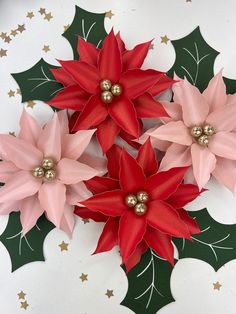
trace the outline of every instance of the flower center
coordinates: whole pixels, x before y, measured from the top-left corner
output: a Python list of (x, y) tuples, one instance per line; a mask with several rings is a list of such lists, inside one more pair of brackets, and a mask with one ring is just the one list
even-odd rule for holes
[(138, 195), (130, 194), (125, 197), (125, 202), (128, 207), (132, 207), (134, 208), (134, 212), (138, 215), (140, 215), (140, 216), (145, 214), (147, 210), (147, 206), (145, 203), (148, 201), (149, 197), (148, 193), (144, 191), (140, 191), (136, 194)]
[(215, 132), (213, 126), (209, 125), (204, 125), (203, 127), (201, 126), (195, 126), (191, 128), (191, 135), (197, 140), (199, 144), (203, 146), (207, 146), (209, 143), (210, 138)]
[(113, 100), (114, 95), (116, 97), (121, 95), (122, 91), (122, 86), (118, 84), (116, 84), (112, 85), (111, 81), (107, 79), (105, 79), (100, 82), (100, 87), (102, 92), (101, 93), (101, 100), (105, 103), (111, 103)]
[(53, 168), (55, 164), (52, 158), (48, 157), (44, 158), (40, 166), (35, 167), (31, 172), (32, 175), (36, 178), (44, 178), (50, 181), (54, 180), (56, 177), (56, 172)]

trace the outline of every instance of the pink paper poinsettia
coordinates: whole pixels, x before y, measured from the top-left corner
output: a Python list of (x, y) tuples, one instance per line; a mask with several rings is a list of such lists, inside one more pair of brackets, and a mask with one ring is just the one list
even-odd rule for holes
[[(199, 90), (185, 79), (177, 83), (173, 86), (174, 102), (164, 102), (162, 103), (170, 118), (163, 118), (164, 125), (147, 131), (144, 137), (148, 134), (154, 140), (153, 144), (167, 151), (160, 165), (160, 170), (167, 170), (173, 167), (192, 166), (186, 178), (189, 182), (195, 179), (200, 189), (205, 186), (212, 175), (222, 184), (234, 192), (236, 180), (236, 175), (234, 172), (236, 165), (236, 95), (227, 95), (221, 71), (214, 77), (213, 77), (205, 91), (201, 94)], [(159, 145), (157, 139), (161, 142)]]
[[(20, 131), (18, 137), (4, 134), (0, 134), (0, 155), (2, 160), (0, 163), (0, 181), (6, 183), (0, 190), (0, 214), (8, 214), (13, 211), (20, 211), (20, 218), (22, 225), (22, 235), (26, 234), (36, 223), (39, 217), (44, 213), (51, 222), (57, 227), (63, 230), (70, 236), (74, 226), (74, 205), (91, 196), (83, 182), (95, 176), (104, 174), (105, 165), (103, 160), (99, 159), (95, 159), (90, 156), (86, 158), (82, 155), (90, 141), (95, 130), (79, 131), (73, 135), (69, 133), (67, 116), (65, 110), (59, 113), (55, 113), (52, 119), (42, 128), (35, 119), (24, 110), (20, 120)], [(87, 164), (83, 161), (88, 159), (90, 163)]]

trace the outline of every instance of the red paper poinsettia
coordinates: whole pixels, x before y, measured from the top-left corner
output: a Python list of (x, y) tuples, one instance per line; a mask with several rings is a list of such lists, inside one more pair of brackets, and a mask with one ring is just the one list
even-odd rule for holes
[(150, 47), (150, 41), (136, 46), (131, 50), (127, 50), (119, 35), (115, 36), (112, 30), (104, 41), (102, 49), (97, 48), (80, 37), (78, 43), (78, 52), (80, 56), (80, 60), (64, 61), (59, 61), (62, 67), (55, 69), (51, 69), (55, 79), (64, 85), (64, 89), (48, 102), (55, 107), (64, 109), (69, 108), (77, 111), (72, 116), (70, 123), (72, 132), (93, 127), (97, 128), (96, 135), (104, 153), (113, 145), (115, 139), (118, 134), (125, 140), (132, 145), (138, 145), (130, 140), (140, 136), (142, 125), (141, 118), (154, 118), (168, 116), (160, 103), (152, 98), (172, 85), (174, 81), (166, 76), (163, 72), (156, 71), (151, 69), (145, 70), (139, 69), (142, 65)]
[(200, 233), (199, 228), (195, 220), (191, 218), (183, 208), (188, 203), (195, 199), (201, 193), (196, 185), (182, 183), (187, 167), (175, 168), (162, 172), (158, 172), (158, 164), (149, 138), (146, 142), (139, 150), (136, 160), (123, 149), (115, 145), (110, 149), (107, 155), (109, 177), (95, 177), (87, 182), (87, 186), (95, 195), (81, 203), (86, 207), (77, 207), (75, 213), (84, 218), (90, 218), (96, 221), (106, 221), (104, 228), (99, 240), (95, 253), (111, 250), (115, 245), (119, 245), (123, 263), (125, 264), (128, 272), (139, 261), (142, 254), (150, 247), (159, 255), (167, 260), (173, 265), (174, 261), (174, 249), (171, 241), (172, 237), (178, 237), (191, 239), (191, 234)]

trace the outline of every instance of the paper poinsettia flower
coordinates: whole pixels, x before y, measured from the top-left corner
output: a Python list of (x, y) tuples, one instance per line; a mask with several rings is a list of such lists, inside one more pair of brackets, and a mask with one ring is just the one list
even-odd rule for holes
[(150, 247), (159, 255), (170, 262), (173, 266), (174, 260), (174, 249), (171, 241), (172, 237), (178, 237), (190, 239), (192, 234), (201, 232), (195, 220), (191, 218), (183, 208), (187, 203), (195, 199), (200, 193), (198, 187), (194, 185), (181, 183), (188, 167), (174, 168), (164, 172), (158, 172), (158, 164), (156, 160), (155, 154), (149, 139), (146, 142), (139, 150), (136, 160), (124, 150), (117, 146), (113, 146), (107, 155), (108, 159), (108, 165), (109, 177), (96, 177), (86, 182), (87, 186), (95, 195), (81, 203), (86, 207), (76, 207), (75, 213), (84, 218), (91, 218), (97, 221), (106, 221), (104, 228), (99, 240), (95, 253), (111, 250), (115, 245), (119, 245), (123, 263), (125, 264), (128, 272), (140, 259), (142, 254)]
[[(69, 234), (70, 236), (73, 229), (74, 223), (74, 206), (80, 201), (92, 195), (82, 181), (90, 179), (95, 176), (105, 174), (103, 170), (105, 166), (103, 160), (98, 160), (82, 155), (89, 142), (95, 130), (79, 131), (73, 135), (69, 134), (67, 114), (63, 111), (54, 115), (52, 119), (42, 128), (35, 119), (24, 110), (20, 120), (20, 132), (18, 137), (4, 134), (0, 134), (0, 154), (2, 161), (0, 163), (0, 181), (6, 183), (0, 190), (0, 214), (7, 214), (13, 211), (20, 211), (20, 218), (23, 228), (22, 233), (25, 234), (35, 225), (39, 217), (44, 213), (51, 222)], [(86, 164), (86, 159), (90, 160), (90, 165)], [(99, 168), (94, 168), (93, 163)]]
[(134, 145), (131, 139), (139, 137), (142, 127), (141, 118), (153, 118), (167, 116), (166, 112), (160, 104), (152, 98), (172, 85), (174, 81), (161, 72), (150, 69), (146, 70), (139, 69), (142, 65), (150, 47), (150, 41), (136, 46), (131, 50), (127, 50), (119, 35), (115, 36), (112, 30), (104, 41), (102, 50), (100, 50), (90, 43), (85, 41), (80, 37), (78, 41), (78, 52), (80, 56), (80, 60), (64, 61), (59, 61), (62, 67), (51, 70), (56, 80), (64, 85), (64, 89), (61, 91), (51, 100), (48, 103), (58, 108), (68, 108), (76, 110), (71, 119), (70, 123), (72, 131), (76, 131), (82, 129), (97, 128), (96, 134), (103, 151), (106, 152), (112, 145), (115, 139), (118, 134), (129, 143)]
[(146, 136), (152, 136), (154, 146), (156, 138), (158, 147), (160, 142), (166, 153), (160, 165), (160, 170), (166, 170), (173, 167), (193, 165), (186, 177), (187, 182), (192, 182), (196, 181), (200, 189), (205, 186), (212, 175), (222, 184), (234, 192), (236, 180), (236, 175), (234, 171), (236, 163), (236, 95), (227, 95), (221, 71), (210, 81), (208, 86), (202, 94), (197, 88), (193, 86), (185, 79), (173, 85), (174, 103), (163, 102), (163, 105), (171, 118), (163, 118), (165, 124), (161, 126), (146, 132)]

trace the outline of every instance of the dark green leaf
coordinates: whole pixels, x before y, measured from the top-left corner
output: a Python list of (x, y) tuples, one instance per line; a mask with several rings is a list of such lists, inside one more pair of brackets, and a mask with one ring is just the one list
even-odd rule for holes
[(228, 94), (232, 94), (236, 93), (236, 80), (231, 79), (227, 78), (224, 78), (224, 81), (226, 85), (227, 92)]

